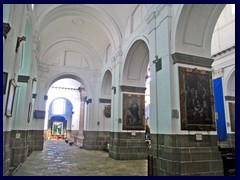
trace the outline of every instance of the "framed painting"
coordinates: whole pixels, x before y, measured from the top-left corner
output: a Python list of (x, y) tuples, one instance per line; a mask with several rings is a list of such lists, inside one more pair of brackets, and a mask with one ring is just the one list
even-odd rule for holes
[(144, 95), (134, 94), (123, 94), (123, 130), (144, 130), (145, 128), (145, 97)]
[(6, 94), (7, 81), (8, 77), (8, 73), (7, 72), (3, 72), (3, 94)]
[(29, 123), (32, 116), (32, 102), (29, 103), (28, 111), (27, 122)]
[(14, 101), (16, 88), (16, 84), (14, 79), (11, 79), (9, 82), (9, 86), (7, 100), (6, 105), (5, 114), (7, 117), (11, 117), (12, 115)]
[(212, 77), (212, 71), (199, 70), (190, 68), (179, 67), (179, 83), (180, 101), (181, 123), (181, 130), (198, 130), (205, 131), (216, 130), (215, 123), (214, 103), (213, 100)]

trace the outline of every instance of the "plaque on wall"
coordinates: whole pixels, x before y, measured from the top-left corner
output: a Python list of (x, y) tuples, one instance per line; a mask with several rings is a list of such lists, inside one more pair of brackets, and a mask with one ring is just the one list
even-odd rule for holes
[(212, 78), (212, 72), (210, 71), (201, 70), (193, 69), (189, 68), (179, 67), (179, 84), (180, 100), (181, 122), (181, 130), (199, 130), (203, 131), (216, 130), (215, 126), (214, 105), (213, 99)]
[(44, 119), (45, 117), (45, 111), (37, 110), (35, 110), (34, 113), (34, 118), (37, 119)]
[(144, 130), (145, 128), (145, 114), (144, 116), (145, 110), (145, 95), (133, 94), (125, 94), (124, 92), (123, 97), (123, 130)]

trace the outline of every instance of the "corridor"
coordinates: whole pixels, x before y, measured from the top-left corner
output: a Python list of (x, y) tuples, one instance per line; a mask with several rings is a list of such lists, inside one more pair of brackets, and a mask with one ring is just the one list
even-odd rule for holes
[(89, 150), (81, 149), (76, 146), (71, 146), (63, 140), (49, 140), (44, 143), (44, 151), (34, 151), (28, 158), (13, 174), (13, 176), (147, 176), (147, 160), (116, 160), (108, 157), (108, 153), (103, 151)]

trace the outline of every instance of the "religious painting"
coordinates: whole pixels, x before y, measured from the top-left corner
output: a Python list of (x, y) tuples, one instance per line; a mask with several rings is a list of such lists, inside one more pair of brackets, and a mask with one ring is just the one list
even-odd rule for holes
[(7, 100), (6, 105), (5, 114), (7, 117), (11, 117), (12, 115), (14, 101), (16, 88), (16, 84), (14, 79), (11, 79), (9, 82), (9, 86)]
[(203, 131), (216, 130), (215, 124), (214, 107), (213, 97), (212, 80), (212, 72), (210, 71), (201, 70), (181, 67), (179, 67), (179, 83), (180, 101), (181, 123), (181, 130), (199, 130)]
[(123, 94), (123, 130), (144, 130), (145, 128), (145, 97), (144, 95), (134, 94)]
[(110, 118), (111, 116), (111, 105), (105, 105), (104, 108), (104, 115), (106, 118)]
[(62, 135), (63, 133), (63, 122), (53, 122), (52, 129), (52, 135)]
[(231, 129), (232, 132), (235, 132), (235, 103), (231, 102), (229, 104), (229, 113), (230, 117)]

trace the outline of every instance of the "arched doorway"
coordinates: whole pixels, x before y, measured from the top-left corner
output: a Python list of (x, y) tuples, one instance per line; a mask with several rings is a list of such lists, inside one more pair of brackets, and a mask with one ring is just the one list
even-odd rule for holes
[[(73, 140), (75, 136), (83, 135), (84, 125), (86, 121), (84, 113), (85, 113), (85, 102), (87, 98), (87, 94), (85, 88), (82, 83), (72, 78), (58, 78), (50, 87), (47, 94), (46, 112), (44, 129), (45, 131), (45, 139), (49, 139), (49, 134), (55, 136), (53, 129), (54, 122), (61, 124), (62, 128), (61, 134), (63, 138), (71, 139)], [(60, 116), (60, 120), (55, 119)], [(74, 76), (69, 76), (72, 77)]]

